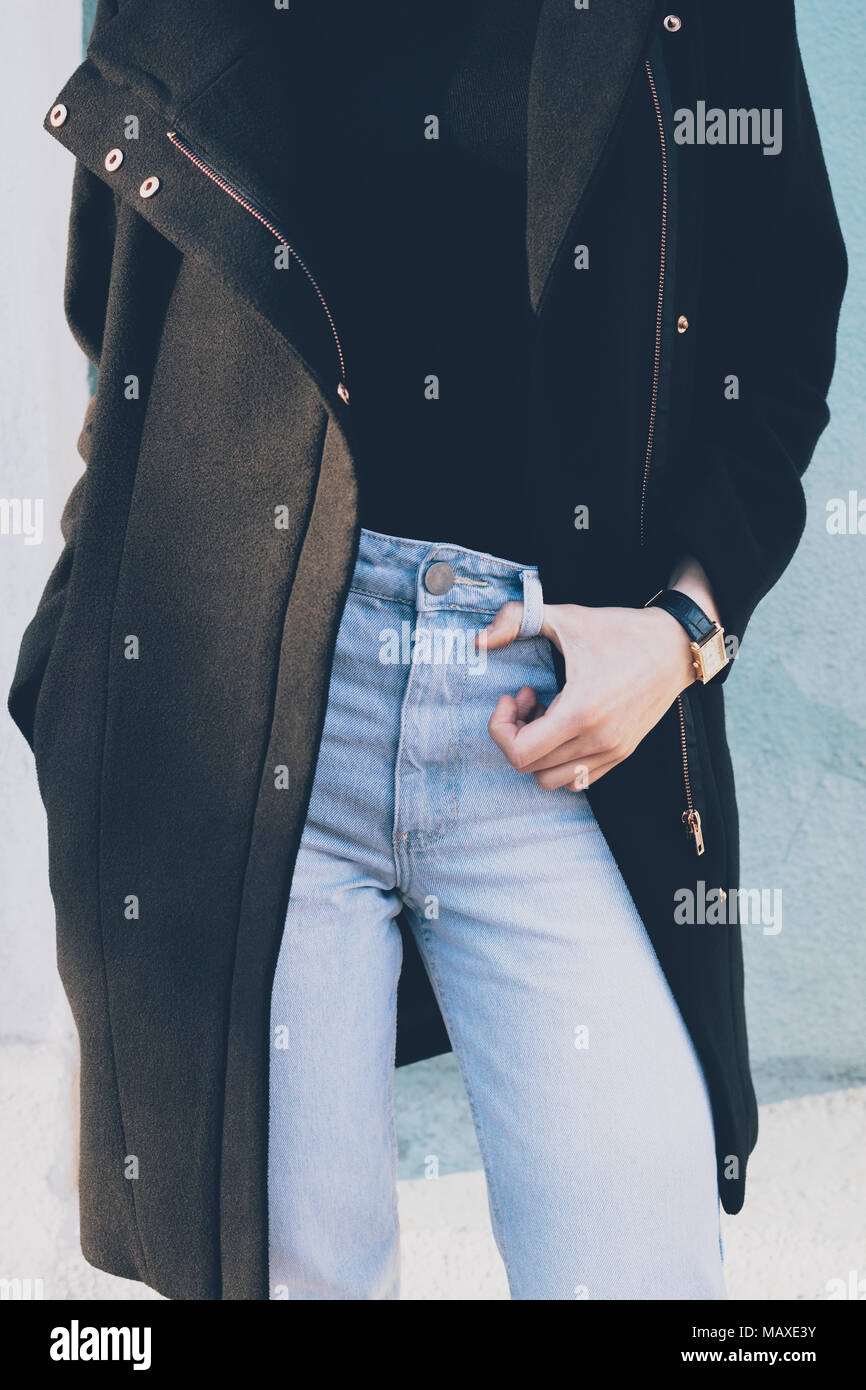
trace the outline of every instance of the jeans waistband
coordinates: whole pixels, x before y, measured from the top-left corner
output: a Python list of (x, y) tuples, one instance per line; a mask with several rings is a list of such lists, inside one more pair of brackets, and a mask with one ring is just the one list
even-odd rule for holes
[(357, 559), (351, 583), (352, 591), (406, 604), (421, 612), (437, 610), (467, 611), (492, 616), (505, 602), (518, 601), (524, 603), (524, 618), (520, 633), (522, 637), (536, 636), (540, 629), (543, 600), (537, 566), (523, 565), (456, 545), (390, 536), (362, 528)]

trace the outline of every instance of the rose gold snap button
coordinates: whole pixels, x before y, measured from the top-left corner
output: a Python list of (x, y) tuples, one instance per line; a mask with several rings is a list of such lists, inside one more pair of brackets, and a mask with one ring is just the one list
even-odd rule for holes
[(679, 333), (685, 333), (689, 326), (688, 318), (684, 315), (680, 315), (677, 321), (677, 328)]
[(118, 148), (113, 148), (106, 156), (104, 162), (106, 170), (112, 172), (119, 168), (123, 161), (124, 155), (122, 150)]
[(62, 103), (57, 103), (51, 110), (49, 118), (51, 126), (56, 128), (62, 126), (66, 120), (68, 115), (68, 108)]
[(142, 183), (139, 190), (141, 198), (150, 198), (157, 192), (160, 186), (160, 179), (156, 176), (148, 176)]
[(680, 17), (673, 14), (668, 14), (664, 20), (664, 26), (668, 32), (674, 33), (680, 30), (682, 26), (682, 21)]

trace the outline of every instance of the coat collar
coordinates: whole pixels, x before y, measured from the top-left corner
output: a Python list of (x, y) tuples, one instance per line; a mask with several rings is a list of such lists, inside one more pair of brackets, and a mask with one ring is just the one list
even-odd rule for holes
[[(300, 25), (321, 26), (323, 40), (355, 46), (361, 33), (372, 43), (387, 42), (390, 0), (384, 0), (359, 30), (356, 0), (316, 0), (315, 7), (303, 12), (235, 0), (115, 0), (102, 0), (87, 56), (92, 66), (116, 91), (136, 94), (168, 128), (176, 126), (246, 190), (283, 216), (286, 230), (315, 259), (315, 247), (305, 242), (304, 208), (312, 201), (280, 133), (289, 50)], [(528, 103), (526, 244), (530, 299), (536, 313), (540, 308), (570, 226), (610, 138), (647, 39), (656, 5), (653, 0), (598, 0), (586, 9), (575, 9), (574, 0), (542, 0), (533, 56)], [(232, 263), (232, 247), (222, 248), (223, 274), (242, 283), (245, 269)]]
[(533, 309), (538, 310), (562, 244), (612, 132), (636, 66), (645, 47), (649, 26), (655, 11), (653, 0), (598, 0), (584, 10), (575, 9), (574, 0), (545, 0), (540, 16), (530, 80), (528, 123), (527, 250), (530, 295)]
[(224, 73), (246, 49), (254, 44), (264, 28), (260, 17), (265, 7), (253, 7), (238, 0), (100, 0), (87, 54), (106, 79), (131, 88), (162, 113), (167, 121), (174, 121), (181, 109)]
[[(600, 0), (578, 10), (573, 0), (542, 0), (529, 89), (527, 168), (527, 251), (531, 302), (537, 310), (561, 245), (613, 129), (635, 67), (640, 58), (656, 7), (653, 0)], [(194, 125), (197, 99), (231, 70), (248, 50), (278, 45), (295, 21), (291, 10), (281, 11), (270, 5), (251, 6), (247, 0), (119, 0), (117, 16), (96, 27), (88, 54), (107, 78), (130, 85), (174, 122), (186, 112)], [(261, 122), (276, 121), (282, 96), (276, 63), (270, 69), (274, 90), (255, 96)], [(223, 129), (223, 155), (230, 168), (244, 170), (245, 149), (232, 147), (232, 130)], [(333, 10), (333, 33), (339, 38), (344, 0), (317, 5), (323, 15)], [(238, 141), (249, 141), (249, 129), (237, 130)]]

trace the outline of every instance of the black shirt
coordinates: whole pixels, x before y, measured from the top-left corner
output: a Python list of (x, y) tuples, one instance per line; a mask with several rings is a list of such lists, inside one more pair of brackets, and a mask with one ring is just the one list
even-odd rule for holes
[(527, 458), (527, 387), (531, 326), (525, 251), (527, 87), (540, 0), (464, 0), (457, 6), (422, 7), (393, 50), (381, 56), (376, 74), (377, 136), (362, 151), (366, 217), (341, 253), (340, 318), (351, 382), (351, 421), (360, 476), (362, 525), (389, 534), (458, 544), (528, 563), (523, 496)]

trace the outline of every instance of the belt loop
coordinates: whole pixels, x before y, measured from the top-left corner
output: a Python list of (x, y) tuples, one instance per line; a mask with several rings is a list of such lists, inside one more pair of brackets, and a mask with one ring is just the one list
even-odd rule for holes
[(525, 570), (521, 574), (523, 585), (523, 614), (520, 628), (517, 635), (518, 639), (538, 637), (543, 624), (543, 610), (544, 602), (542, 586), (537, 572)]

